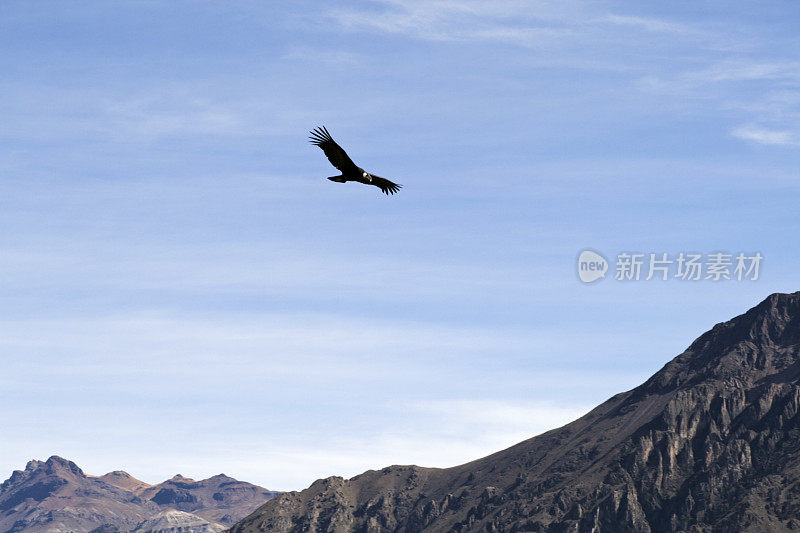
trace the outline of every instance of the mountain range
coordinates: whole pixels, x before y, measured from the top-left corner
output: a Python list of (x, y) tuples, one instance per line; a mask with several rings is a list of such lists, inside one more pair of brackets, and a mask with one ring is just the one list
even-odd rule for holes
[(374, 533), (389, 532), (665, 532), (798, 531), (800, 525), (800, 294), (774, 294), (747, 312), (712, 328), (640, 386), (614, 396), (574, 422), (532, 438), (500, 452), (460, 466), (442, 469), (413, 466), (394, 466), (369, 471), (350, 479), (332, 477), (316, 481), (307, 490), (279, 494), (230, 529), (231, 533), (282, 532)]
[(46, 461), (30, 460), (24, 470), (16, 470), (0, 487), (0, 533), (49, 533), (84, 532), (109, 533), (119, 531), (134, 531), (138, 533), (180, 531), (184, 533), (200, 533), (220, 531), (230, 526), (278, 493), (221, 474), (201, 481), (196, 481), (178, 475), (158, 485), (149, 485), (122, 471), (116, 471), (100, 476), (86, 475), (75, 463), (54, 455)]
[(743, 314), (713, 327), (639, 387), (615, 395), (576, 421), (470, 463), (444, 469), (394, 465), (350, 478), (332, 477), (318, 480), (302, 492), (277, 493), (221, 474), (199, 482), (179, 475), (151, 486), (120, 470), (100, 476), (86, 475), (75, 463), (53, 455), (45, 462), (33, 460), (0, 485), (0, 532), (67, 533), (217, 533), (227, 528), (230, 533), (283, 532), (287, 533), (546, 532), (787, 532), (800, 530), (800, 293), (773, 295)]

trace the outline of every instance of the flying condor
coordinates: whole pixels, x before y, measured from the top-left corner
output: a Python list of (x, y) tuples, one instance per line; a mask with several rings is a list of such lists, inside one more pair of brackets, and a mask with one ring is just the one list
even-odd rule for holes
[(382, 177), (374, 175), (357, 166), (346, 153), (333, 139), (326, 128), (322, 126), (311, 131), (310, 142), (321, 148), (332, 165), (340, 171), (341, 175), (327, 178), (330, 180), (339, 183), (354, 181), (379, 187), (383, 193), (389, 195), (398, 192), (402, 186)]

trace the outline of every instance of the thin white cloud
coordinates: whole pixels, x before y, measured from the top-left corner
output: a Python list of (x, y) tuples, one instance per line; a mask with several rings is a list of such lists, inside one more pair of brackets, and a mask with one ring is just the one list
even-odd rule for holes
[(691, 35), (701, 35), (699, 31), (687, 25), (662, 20), (653, 18), (621, 15), (616, 15), (612, 14), (602, 18), (599, 21), (621, 26), (625, 26), (642, 29), (651, 32), (673, 34), (686, 36)]
[(791, 61), (783, 62), (748, 60), (732, 60), (722, 62), (712, 65), (705, 69), (685, 74), (684, 78), (699, 84), (732, 81), (795, 81), (800, 80), (800, 63)]
[(167, 95), (150, 94), (144, 97), (107, 102), (104, 107), (105, 112), (110, 120), (110, 129), (117, 131), (121, 130), (129, 133), (152, 136), (219, 133), (231, 133), (240, 130), (243, 124), (243, 118), (225, 106), (202, 97), (193, 97), (179, 94)]
[(525, 291), (543, 290), (553, 285), (553, 279), (531, 278), (527, 265), (467, 265), (455, 261), (449, 262), (342, 254), (318, 251), (312, 254), (277, 248), (259, 249), (251, 245), (215, 244), (175, 247), (151, 245), (126, 249), (113, 257), (101, 256), (78, 249), (34, 253), (21, 249), (5, 248), (0, 272), (9, 284), (16, 286), (66, 287), (100, 290), (109, 295), (117, 291), (172, 291), (210, 295), (214, 294), (305, 297), (315, 300), (340, 297), (345, 294), (370, 300), (378, 293), (383, 301), (421, 301), (444, 298), (455, 301), (466, 295), (484, 294), (486, 298), (499, 297), (507, 298), (514, 294), (524, 297)]
[[(542, 341), (536, 332), (524, 333), (504, 328), (449, 327), (442, 324), (375, 319), (337, 314), (311, 313), (252, 314), (231, 318), (173, 318), (160, 313), (141, 313), (127, 316), (72, 319), (29, 319), (0, 321), (4, 353), (21, 357), (21, 363), (33, 357), (45, 364), (41, 373), (92, 374), (103, 372), (109, 375), (125, 372), (147, 377), (169, 370), (204, 373), (196, 367), (185, 365), (192, 363), (215, 366), (224, 361), (225, 369), (209, 378), (236, 377), (245, 368), (268, 370), (272, 374), (296, 375), (299, 379), (320, 374), (355, 379), (382, 372), (382, 361), (399, 362), (412, 367), (432, 354), (457, 354), (461, 357), (477, 353), (502, 353), (507, 355), (525, 353)], [(150, 360), (158, 366), (140, 366), (141, 362)], [(370, 358), (377, 348), (382, 358)], [(9, 365), (4, 379), (12, 373)], [(166, 360), (158, 354), (170, 354)]]
[(739, 139), (760, 144), (791, 147), (800, 145), (800, 133), (796, 128), (797, 120), (800, 115), (800, 63), (793, 61), (762, 60), (755, 58), (739, 58), (718, 61), (700, 69), (689, 70), (670, 75), (650, 75), (639, 79), (639, 85), (641, 89), (668, 97), (680, 97), (686, 100), (704, 100), (719, 108), (740, 113), (745, 122), (732, 130), (730, 135)]
[[(638, 87), (643, 91), (676, 99), (707, 101), (720, 108), (755, 107), (777, 89), (795, 90), (800, 84), (800, 64), (795, 61), (757, 57), (751, 39), (736, 28), (704, 27), (675, 20), (616, 13), (599, 13), (596, 6), (582, 2), (559, 3), (493, 2), (425, 2), (414, 0), (383, 0), (359, 8), (331, 9), (323, 14), (344, 31), (367, 31), (433, 41), (457, 41), (508, 44), (547, 51), (538, 58), (529, 58), (528, 62), (570, 68), (585, 68), (639, 72)], [(733, 137), (764, 144), (794, 146), (797, 142), (795, 132), (789, 123), (797, 113), (797, 105), (770, 99), (771, 114), (784, 117), (775, 122), (777, 127), (768, 129), (745, 125), (733, 131)], [(684, 51), (671, 62), (640, 63), (621, 60), (609, 65), (601, 53), (593, 60), (587, 60), (587, 52), (606, 49), (616, 55), (662, 48), (682, 47)], [(756, 123), (764, 123), (762, 115), (750, 114), (745, 120)], [(747, 89), (758, 84), (766, 88), (754, 94)]]
[(440, 433), (455, 436), (480, 428), (484, 434), (493, 434), (499, 436), (506, 442), (514, 442), (558, 426), (575, 419), (588, 411), (589, 406), (561, 405), (551, 402), (537, 402), (531, 403), (478, 399), (440, 400), (429, 402), (419, 402), (412, 405), (420, 414), (442, 419), (438, 426)]
[(795, 86), (800, 82), (800, 63), (794, 62), (762, 61), (755, 59), (720, 60), (700, 69), (686, 70), (671, 74), (648, 75), (640, 79), (640, 87), (646, 90), (676, 96), (692, 96), (728, 100), (730, 89), (722, 93), (720, 88), (726, 88), (746, 83), (767, 83), (772, 90), (778, 85)]
[[(578, 43), (589, 44), (593, 47), (617, 40), (620, 27), (694, 40), (717, 41), (718, 37), (696, 27), (672, 21), (619, 14), (602, 14), (594, 5), (581, 1), (529, 3), (512, 0), (489, 2), (482, 1), (432, 2), (413, 0), (383, 0), (361, 8), (334, 8), (323, 14), (340, 28), (351, 31), (370, 31), (388, 34), (400, 34), (413, 38), (436, 41), (459, 41), (496, 42), (528, 47), (552, 49), (558, 47), (568, 47)], [(564, 61), (569, 63), (574, 60), (564, 57)]]
[[(379, 3), (384, 8), (354, 9), (335, 8), (326, 12), (325, 16), (334, 22), (341, 29), (355, 31), (371, 31), (390, 34), (400, 34), (419, 39), (437, 41), (466, 41), (501, 42), (527, 46), (544, 45), (554, 40), (560, 40), (571, 35), (573, 30), (560, 24), (552, 25), (560, 16), (553, 16), (561, 11), (546, 1), (532, 8), (529, 3), (513, 1), (497, 2), (470, 1), (458, 2), (425, 2), (413, 0), (391, 0)], [(544, 24), (545, 20), (550, 21), (549, 25)]]
[[(204, 135), (225, 136), (260, 135), (293, 133), (300, 118), (312, 112), (288, 105), (276, 98), (261, 98), (250, 93), (239, 94), (226, 88), (227, 80), (219, 76), (208, 79), (177, 82), (158, 80), (112, 88), (89, 87), (78, 89), (45, 84), (33, 84), (17, 81), (0, 83), (0, 93), (7, 93), (13, 96), (0, 101), (0, 111), (4, 116), (4, 126), (10, 135), (25, 140), (90, 139), (95, 143), (101, 140), (119, 146), (132, 142), (152, 142), (168, 137), (183, 139)], [(277, 94), (281, 89), (273, 88), (271, 80), (251, 81)], [(241, 89), (241, 81), (236, 79), (236, 88)]]
[(734, 137), (760, 144), (778, 146), (783, 146), (800, 147), (800, 132), (788, 130), (777, 130), (765, 128), (750, 124), (738, 127), (731, 132)]
[(800, 90), (784, 89), (766, 91), (761, 97), (755, 100), (749, 100), (739, 99), (728, 102), (726, 108), (737, 111), (742, 111), (760, 117), (770, 122), (778, 122), (786, 120), (793, 120), (797, 123), (800, 123)]
[(342, 50), (333, 50), (317, 48), (313, 48), (305, 46), (299, 47), (293, 47), (283, 56), (285, 60), (325, 64), (333, 66), (348, 66), (350, 67), (363, 64), (366, 58), (363, 54)]

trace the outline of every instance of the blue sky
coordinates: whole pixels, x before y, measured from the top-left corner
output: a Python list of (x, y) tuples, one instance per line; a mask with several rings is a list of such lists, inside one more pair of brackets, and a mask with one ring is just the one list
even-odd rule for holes
[[(199, 478), (221, 472), (275, 489), (299, 489), (320, 477), (401, 463), (446, 466), (476, 458), (571, 420), (613, 394), (636, 386), (714, 324), (741, 313), (771, 293), (797, 291), (797, 199), (800, 186), (800, 6), (791, 2), (525, 2), (517, 1), (213, 2), (209, 1), (39, 2), (0, 2), (0, 389), (0, 478), (32, 459), (63, 454), (93, 474), (121, 468), (150, 483), (180, 474)], [(618, 252), (760, 252), (764, 257), (760, 279), (746, 282), (602, 281), (586, 286), (576, 278), (576, 256), (588, 247), (614, 258)], [(400, 194), (386, 198), (374, 187), (328, 182), (336, 172), (306, 138), (308, 130), (323, 123), (360, 166), (405, 185)]]

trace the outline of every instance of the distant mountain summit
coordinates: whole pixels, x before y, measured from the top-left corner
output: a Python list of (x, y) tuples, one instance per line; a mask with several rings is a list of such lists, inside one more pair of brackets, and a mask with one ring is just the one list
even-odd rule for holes
[[(45, 462), (35, 460), (28, 463), (24, 471), (16, 470), (0, 487), (0, 533), (49, 533), (88, 532), (105, 533), (134, 531), (147, 533), (157, 517), (162, 525), (170, 522), (183, 523), (181, 533), (212, 533), (223, 530), (278, 493), (222, 475), (198, 482), (178, 476), (162, 484), (151, 486), (122, 471), (116, 471), (100, 476), (87, 476), (75, 463), (54, 455)], [(171, 498), (168, 491), (176, 491)]]
[(744, 314), (712, 328), (638, 388), (614, 396), (578, 420), (471, 463), (447, 469), (394, 466), (365, 473), (348, 480), (336, 477), (319, 480), (305, 491), (286, 493), (268, 502), (231, 529), (231, 533), (280, 532), (551, 532), (660, 532), (797, 531), (800, 527), (800, 294), (774, 294)]
[(214, 523), (230, 526), (254, 510), (253, 502), (262, 503), (280, 494), (239, 480), (220, 474), (207, 479), (198, 481), (178, 475), (165, 482), (138, 490), (139, 496), (160, 506), (192, 513)]
[(137, 493), (151, 486), (150, 485), (139, 480), (124, 471), (113, 471), (97, 478), (109, 484), (132, 492)]

